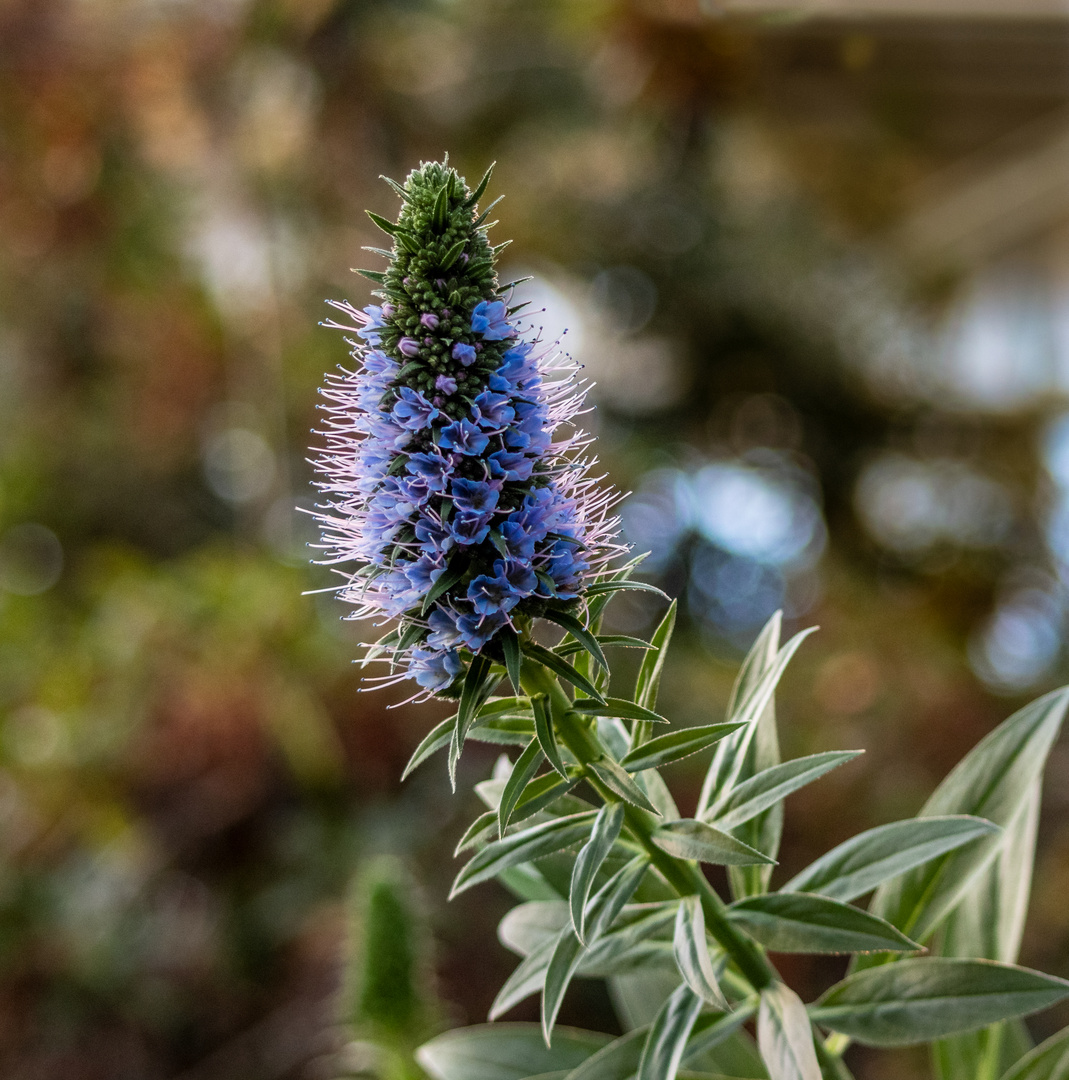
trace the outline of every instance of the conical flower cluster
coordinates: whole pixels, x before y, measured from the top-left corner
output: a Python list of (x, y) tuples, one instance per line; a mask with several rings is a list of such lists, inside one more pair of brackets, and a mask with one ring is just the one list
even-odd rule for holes
[(318, 508), (326, 558), (346, 576), (339, 595), (356, 607), (350, 618), (400, 619), (399, 628), (379, 643), (397, 678), (411, 677), (427, 692), (450, 692), (474, 654), (501, 660), (501, 637), (524, 632), (532, 618), (576, 605), (587, 583), (621, 548), (615, 542), (617, 522), (607, 514), (616, 496), (599, 488), (582, 453), (590, 440), (573, 425), (584, 400), (572, 360), (520, 330), (509, 302), (514, 284), (499, 286), (495, 268), (496, 249), (487, 242), (487, 213), (475, 210), (490, 173), (472, 194), (459, 174), (443, 163), (425, 163), (402, 186), (390, 182), (404, 202), (397, 223), (370, 216), (394, 241), (384, 272), (360, 271), (379, 284), (382, 303), (358, 310), (346, 302), (329, 302), (350, 321), (324, 324), (351, 331), (355, 369), (327, 378), (325, 447), (316, 462), (327, 502)]

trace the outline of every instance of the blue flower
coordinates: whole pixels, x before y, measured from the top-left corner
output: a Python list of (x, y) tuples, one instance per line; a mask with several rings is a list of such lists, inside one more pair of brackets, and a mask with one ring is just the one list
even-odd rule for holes
[(508, 481), (523, 481), (529, 479), (532, 474), (534, 466), (534, 459), (518, 451), (501, 450), (493, 453), (487, 458), (491, 477), (496, 478), (502, 478)]
[(456, 393), (457, 387), (457, 382), (454, 377), (446, 375), (438, 375), (435, 381), (435, 388), (448, 396)]
[(463, 663), (459, 655), (455, 650), (445, 651), (434, 651), (423, 648), (415, 648), (412, 654), (411, 671), (418, 685), (428, 690), (436, 690), (444, 688), (453, 682), (463, 669)]
[(489, 533), (490, 527), (490, 515), (478, 513), (460, 513), (453, 518), (449, 526), (450, 537), (459, 545), (466, 546), (480, 544), (485, 540)]
[(471, 324), (473, 332), (480, 334), (486, 340), (491, 341), (508, 339), (516, 336), (516, 330), (507, 323), (506, 318), (507, 314), (505, 302), (499, 301), (488, 302), (484, 300), (478, 303), (472, 311)]
[(474, 398), (474, 405), (478, 412), (478, 426), (488, 429), (499, 430), (507, 426), (516, 416), (515, 410), (509, 403), (510, 399), (507, 394), (485, 391)]
[(404, 428), (415, 431), (430, 427), (432, 423), (439, 416), (439, 411), (421, 393), (406, 386), (398, 388), (398, 398), (391, 413)]
[(481, 455), (485, 450), (489, 442), (489, 436), (482, 432), (477, 425), (466, 419), (462, 419), (451, 423), (440, 429), (439, 445), (444, 448), (454, 450), (463, 455), (470, 456)]
[(455, 507), (459, 510), (471, 514), (489, 513), (497, 506), (501, 489), (500, 483), (460, 479), (454, 479), (449, 487)]

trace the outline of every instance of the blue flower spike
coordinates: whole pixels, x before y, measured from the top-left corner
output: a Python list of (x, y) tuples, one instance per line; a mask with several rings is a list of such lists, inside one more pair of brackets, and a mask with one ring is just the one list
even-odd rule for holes
[(333, 566), (346, 579), (338, 594), (353, 607), (350, 619), (400, 620), (399, 629), (377, 647), (392, 668), (382, 683), (413, 679), (419, 688), (413, 699), (458, 695), (474, 658), (503, 662), (502, 631), (526, 636), (533, 618), (580, 603), (585, 589), (624, 548), (617, 541), (618, 520), (610, 514), (618, 496), (588, 475), (594, 460), (583, 455), (591, 440), (574, 425), (586, 395), (571, 358), (510, 319), (509, 290), (498, 285), (494, 256), (466, 182), (446, 163), (424, 163), (407, 177), (398, 222), (371, 216), (395, 241), (387, 270), (360, 272), (377, 283), (380, 303), (358, 309), (344, 301), (328, 301), (345, 320), (326, 319), (325, 326), (350, 332), (354, 368), (327, 377), (325, 400), (324, 446), (317, 457), (322, 563)]

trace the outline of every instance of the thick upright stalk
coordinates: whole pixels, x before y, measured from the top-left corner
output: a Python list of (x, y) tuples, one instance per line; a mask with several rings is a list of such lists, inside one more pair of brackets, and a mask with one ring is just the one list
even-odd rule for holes
[[(761, 991), (778, 977), (759, 948), (726, 918), (724, 903), (707, 880), (696, 862), (676, 858), (661, 850), (653, 841), (652, 834), (657, 823), (653, 815), (628, 803), (625, 807), (625, 819), (629, 830), (647, 853), (651, 861), (671, 887), (681, 896), (697, 895), (701, 903), (707, 929), (731, 958), (756, 991)], [(578, 761), (584, 765), (608, 754), (592, 723), (573, 711), (571, 702), (554, 676), (538, 664), (525, 660), (522, 671), (522, 682), (527, 692), (548, 694), (558, 735)], [(606, 803), (621, 800), (592, 775), (587, 779)]]

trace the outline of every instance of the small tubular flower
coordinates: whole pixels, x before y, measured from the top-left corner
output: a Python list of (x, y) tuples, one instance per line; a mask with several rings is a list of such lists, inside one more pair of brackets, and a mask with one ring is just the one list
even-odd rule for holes
[(521, 632), (553, 606), (560, 610), (582, 597), (584, 589), (623, 548), (616, 540), (615, 493), (598, 487), (584, 453), (590, 439), (574, 426), (585, 396), (570, 358), (515, 324), (509, 289), (499, 286), (490, 249), (470, 192), (461, 177), (444, 163), (425, 163), (406, 178), (404, 202), (397, 225), (375, 219), (397, 239), (386, 272), (367, 272), (381, 287), (382, 304), (357, 309), (347, 302), (329, 301), (345, 321), (327, 320), (323, 325), (349, 331), (355, 368), (328, 377), (324, 389), (326, 419), (318, 460), (322, 562), (335, 567), (344, 577), (339, 596), (353, 606), (352, 618), (400, 619), (400, 627), (377, 646), (393, 668), (386, 681), (411, 677), (419, 688), (417, 697), (454, 693), (475, 654), (501, 661), (501, 635)]

